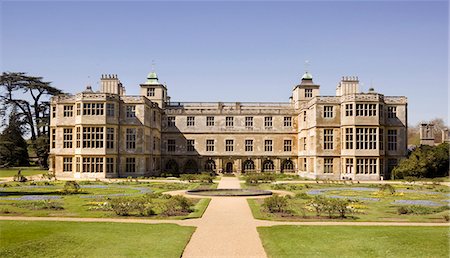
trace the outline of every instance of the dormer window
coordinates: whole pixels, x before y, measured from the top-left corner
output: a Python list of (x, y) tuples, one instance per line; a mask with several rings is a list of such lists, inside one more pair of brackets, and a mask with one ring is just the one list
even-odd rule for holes
[(154, 97), (155, 95), (155, 88), (148, 88), (147, 91), (147, 96), (150, 97)]

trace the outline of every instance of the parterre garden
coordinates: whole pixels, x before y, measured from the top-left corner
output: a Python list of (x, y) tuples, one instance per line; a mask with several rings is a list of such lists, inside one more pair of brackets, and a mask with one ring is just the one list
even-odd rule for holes
[(438, 222), (449, 222), (449, 202), (450, 192), (448, 187), (439, 184), (419, 185), (392, 185), (353, 183), (349, 182), (343, 183), (333, 183), (329, 182), (305, 184), (287, 183), (271, 183), (271, 180), (248, 180), (243, 186), (248, 188), (280, 190), (289, 192), (293, 195), (280, 196), (276, 195), (265, 199), (247, 199), (252, 210), (254, 217), (260, 219), (277, 220), (312, 221), (320, 220), (371, 221)]
[(0, 184), (0, 216), (44, 216), (67, 217), (116, 217), (133, 216), (157, 218), (169, 218), (180, 219), (201, 216), (209, 203), (209, 199), (190, 199), (180, 196), (173, 196), (162, 194), (163, 192), (183, 189), (214, 188), (218, 185), (211, 183), (195, 182), (181, 183), (175, 182), (171, 183), (163, 182), (145, 182), (137, 180), (130, 180), (111, 183), (99, 181), (81, 181), (77, 182), (71, 181), (64, 181), (10, 182)]

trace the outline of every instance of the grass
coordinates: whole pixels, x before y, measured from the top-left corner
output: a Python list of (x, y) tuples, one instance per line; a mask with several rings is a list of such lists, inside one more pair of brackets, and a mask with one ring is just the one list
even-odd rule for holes
[(200, 201), (196, 204), (194, 208), (194, 212), (190, 213), (186, 218), (190, 219), (195, 218), (201, 218), (206, 210), (211, 200), (210, 198), (206, 198), (204, 199), (200, 199)]
[(271, 227), (259, 227), (258, 231), (265, 249), (269, 257), (386, 257), (448, 257), (449, 251), (449, 239), (447, 227), (426, 227), (386, 226), (275, 226)]
[(43, 174), (48, 172), (48, 170), (45, 170), (38, 167), (12, 167), (14, 168), (0, 169), (0, 177), (12, 177), (17, 174), (19, 169), (21, 169), (21, 172), (23, 176), (27, 176), (38, 175)]
[(19, 221), (0, 221), (0, 257), (180, 257), (195, 228), (168, 224), (158, 224), (150, 225), (146, 224), (89, 222), (73, 222)]
[[(447, 198), (448, 200), (449, 187), (441, 185), (429, 185), (423, 186), (417, 185), (413, 186), (409, 185), (394, 185), (396, 191), (393, 195), (387, 191), (381, 192), (379, 190), (378, 185), (368, 184), (355, 184), (351, 185), (335, 184), (259, 184), (261, 185), (246, 186), (246, 188), (283, 190), (295, 193), (297, 196), (289, 200), (290, 209), (292, 213), (288, 215), (284, 214), (276, 214), (270, 213), (262, 209), (263, 199), (247, 199), (254, 217), (258, 219), (275, 220), (291, 220), (299, 221), (330, 220), (324, 213), (319, 219), (315, 214), (314, 210), (308, 205), (309, 199), (317, 195), (308, 194), (309, 191), (319, 190), (325, 188), (336, 188), (333, 190), (328, 190), (321, 193), (325, 196), (342, 196), (348, 198), (362, 198), (356, 203), (350, 204), (355, 212), (348, 214), (348, 218), (343, 219), (349, 221), (374, 221), (429, 222), (445, 222), (446, 215), (449, 215), (449, 211), (442, 209), (431, 214), (398, 214), (398, 208), (406, 205), (394, 201), (406, 200), (404, 201), (431, 201), (443, 207), (448, 205)], [(370, 188), (374, 191), (364, 191), (339, 188), (360, 188), (358, 187)], [(333, 220), (343, 221), (342, 219), (334, 218)], [(437, 206), (429, 206), (432, 208), (437, 208)]]

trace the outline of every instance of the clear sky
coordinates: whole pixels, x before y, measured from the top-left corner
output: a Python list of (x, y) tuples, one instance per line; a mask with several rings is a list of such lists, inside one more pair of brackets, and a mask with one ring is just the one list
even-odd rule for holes
[(112, 2), (9, 1), (1, 3), (1, 71), (22, 71), (41, 76), (66, 92), (75, 93), (83, 90), (88, 83), (97, 89), (100, 76), (105, 73), (117, 74), (126, 87), (128, 94), (138, 94), (139, 86), (150, 72), (153, 59), (161, 82), (166, 82), (173, 101), (266, 101), (287, 102), (293, 86), (298, 84), (304, 71), (304, 60), (310, 60), (310, 70), (316, 83), (321, 84), (321, 95), (334, 95), (336, 86), (342, 75), (358, 75), (364, 92), (371, 87), (386, 95), (406, 95), (409, 100), (409, 124), (438, 117), (448, 120), (448, 54), (449, 8), (448, 1), (392, 1), (360, 2), (353, 1), (311, 2), (305, 1), (285, 2)]

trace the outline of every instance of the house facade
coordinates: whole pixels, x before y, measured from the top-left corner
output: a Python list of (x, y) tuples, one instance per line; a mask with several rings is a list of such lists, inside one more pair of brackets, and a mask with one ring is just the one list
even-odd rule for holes
[(140, 96), (128, 96), (116, 75), (102, 75), (100, 90), (95, 92), (89, 87), (84, 91), (75, 95), (66, 94), (53, 97), (51, 103), (50, 141), (51, 153), (50, 158), (51, 170), (61, 177), (94, 178), (132, 177), (209, 171), (219, 173), (247, 173), (251, 172), (294, 173), (308, 178), (329, 179), (376, 180), (390, 177), (390, 172), (400, 159), (406, 155), (407, 145), (407, 97), (385, 96), (371, 89), (365, 93), (359, 92), (359, 81), (357, 77), (343, 77), (337, 87), (335, 96), (320, 96), (320, 86), (314, 83), (311, 75), (307, 71), (301, 79), (300, 84), (296, 85), (288, 102), (279, 103), (245, 102), (172, 102), (167, 94), (167, 87), (159, 82), (156, 73), (152, 72), (147, 77), (146, 82), (140, 85)]

